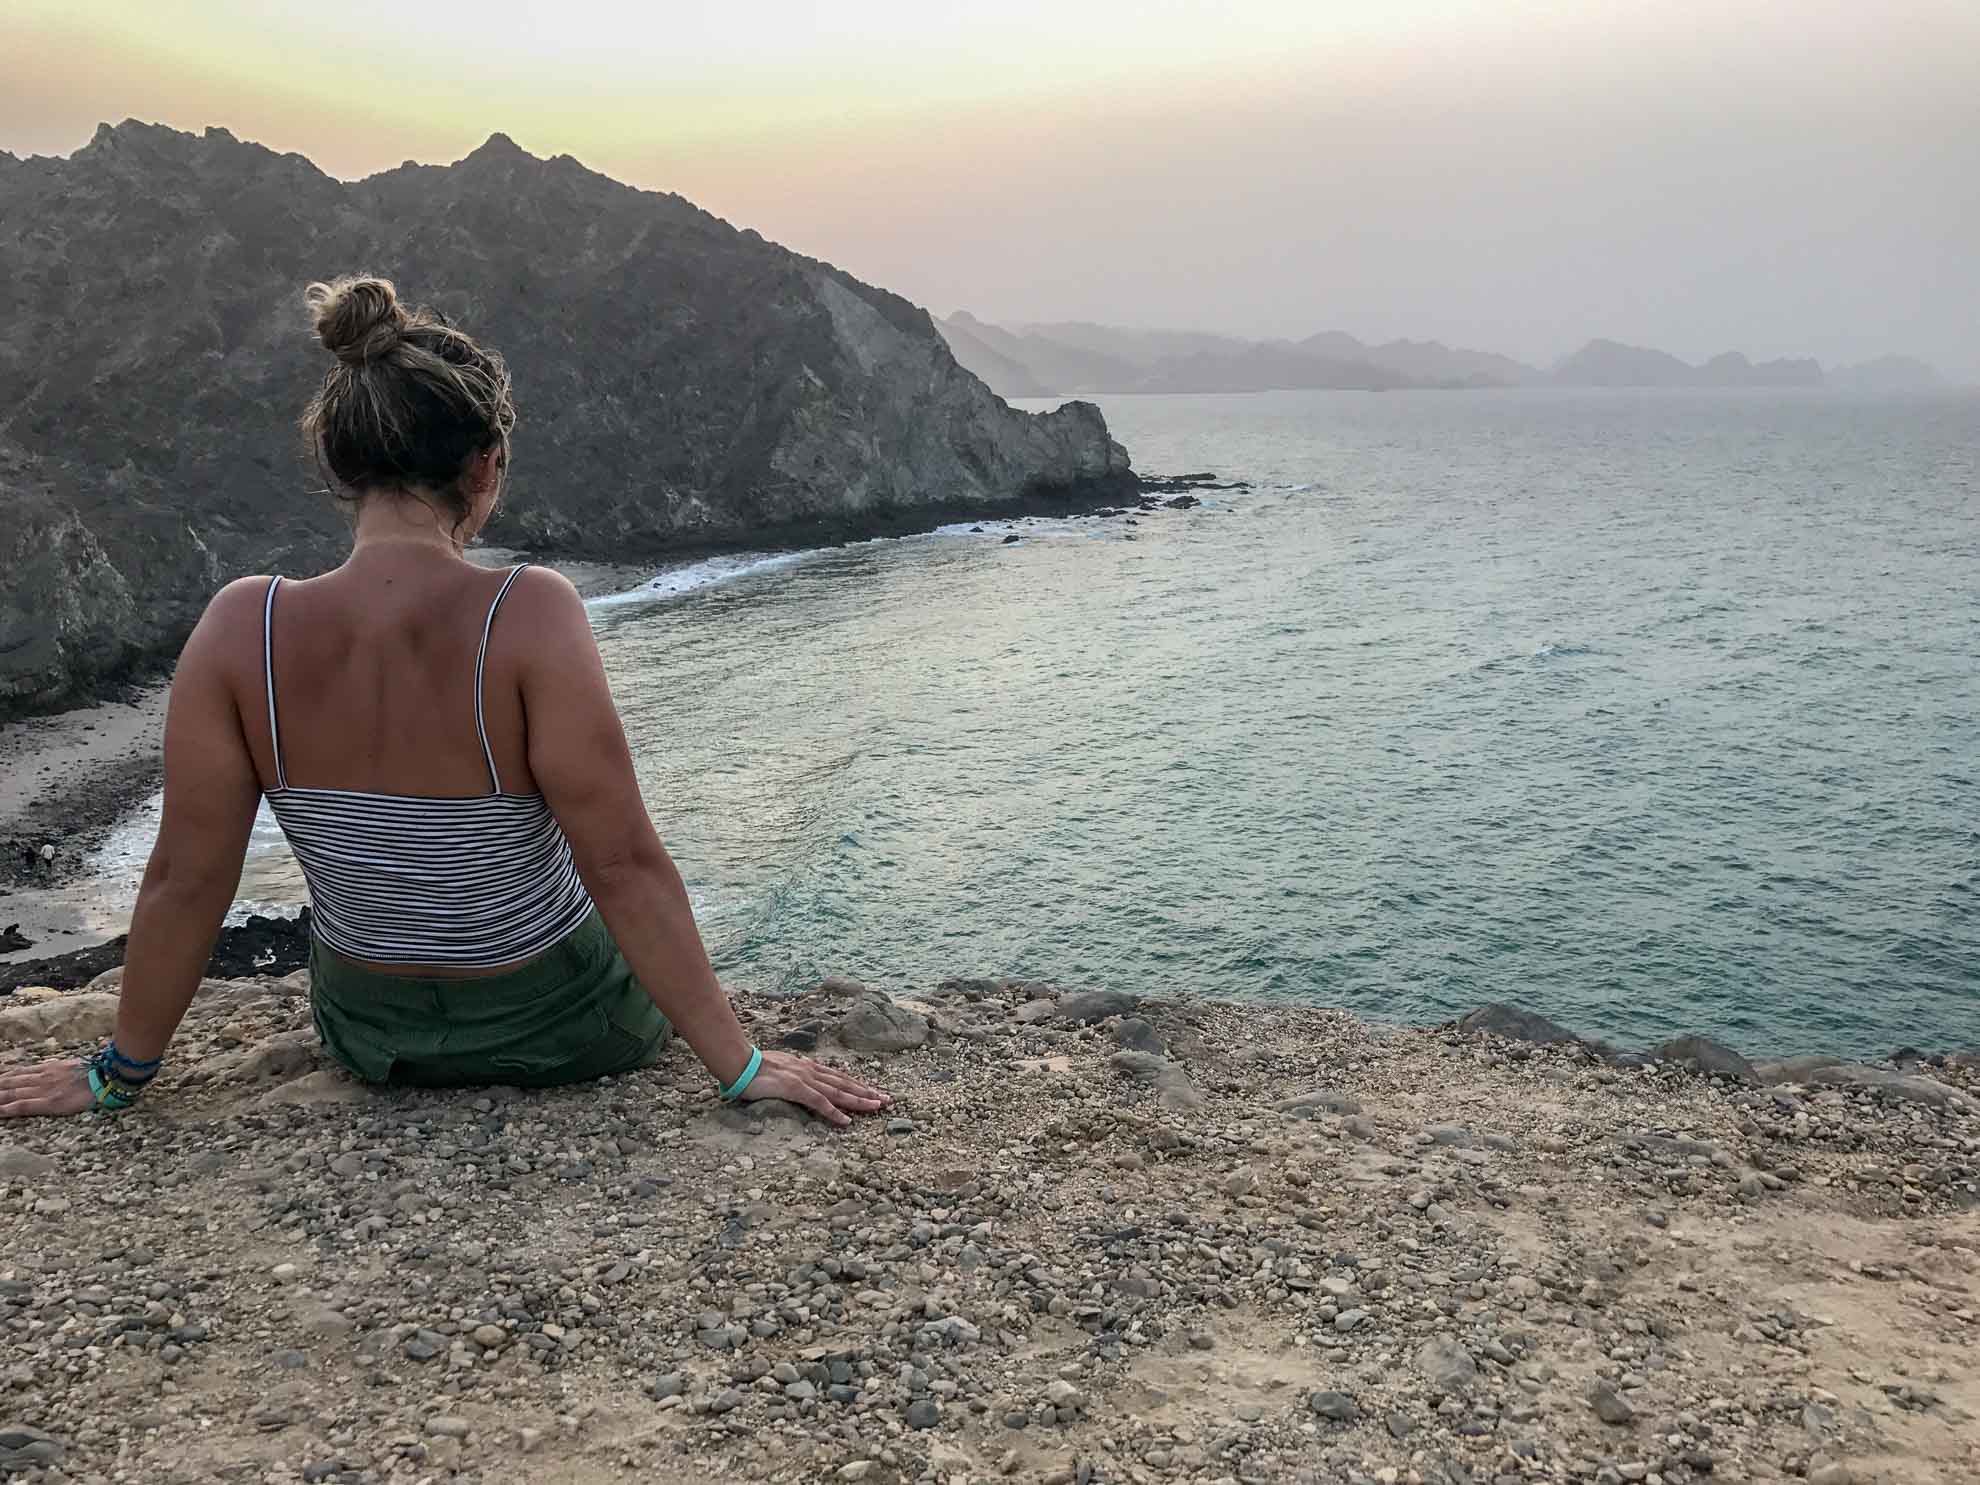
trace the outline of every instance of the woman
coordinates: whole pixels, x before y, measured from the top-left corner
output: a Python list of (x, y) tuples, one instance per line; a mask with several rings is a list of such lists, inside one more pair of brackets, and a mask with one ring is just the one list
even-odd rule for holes
[(492, 572), (467, 561), (463, 550), (496, 509), (516, 416), (504, 360), (428, 311), (406, 312), (387, 280), (351, 277), (307, 289), (317, 336), (335, 358), (303, 428), (356, 514), (353, 552), (342, 568), (310, 581), (244, 578), (218, 593), (187, 643), (173, 683), (165, 731), (165, 812), (132, 921), (115, 1036), (94, 1059), (47, 1062), (0, 1076), (0, 1117), (122, 1110), (138, 1100), (192, 999), (236, 887), (258, 801), (266, 796), (306, 875), (315, 926), (310, 967), (313, 1017), (326, 1050), (361, 1080), (429, 1085), (565, 1083), (650, 1066), (677, 1031), (730, 1099), (789, 1099), (836, 1126), (887, 1104), (886, 1095), (827, 1065), (751, 1046), (712, 971), (678, 873), (649, 822), (582, 602), (567, 580), (539, 567)]

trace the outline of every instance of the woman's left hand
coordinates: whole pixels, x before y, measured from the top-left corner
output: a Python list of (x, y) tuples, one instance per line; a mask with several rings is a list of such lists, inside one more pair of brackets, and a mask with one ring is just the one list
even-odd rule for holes
[(73, 1115), (93, 1108), (96, 1101), (88, 1082), (87, 1065), (83, 1060), (72, 1058), (39, 1062), (0, 1073), (0, 1118)]

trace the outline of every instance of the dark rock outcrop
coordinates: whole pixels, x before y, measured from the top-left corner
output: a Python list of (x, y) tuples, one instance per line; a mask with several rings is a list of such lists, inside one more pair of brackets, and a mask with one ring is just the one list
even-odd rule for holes
[(328, 361), (305, 333), (299, 293), (309, 279), (372, 270), (467, 325), (509, 357), (522, 411), (513, 479), (491, 541), (622, 561), (721, 546), (802, 544), (925, 527), (966, 514), (1108, 503), (1134, 488), (1126, 455), (1088, 403), (1033, 415), (1012, 410), (958, 364), (923, 309), (667, 195), (631, 189), (563, 157), (537, 160), (500, 135), (452, 167), (410, 165), (351, 184), (216, 129), (197, 136), (132, 122), (108, 128), (68, 159), (0, 157), (0, 714), (76, 694), (174, 651), (214, 585), (245, 570), (311, 571), (340, 559), (345, 530), (295, 432), (295, 420)]
[(1537, 1014), (1499, 1002), (1492, 1002), (1467, 1014), (1456, 1023), (1456, 1029), (1467, 1034), (1489, 1034), (1509, 1040), (1544, 1045), (1576, 1044), (1581, 1040), (1576, 1034)]
[[(307, 908), (295, 919), (252, 915), (244, 923), (223, 928), (203, 976), (210, 979), (243, 978), (257, 975), (282, 976), (308, 965), (310, 949), (310, 922)], [(43, 986), (61, 990), (78, 989), (124, 963), (128, 935), (120, 935), (106, 943), (38, 960), (0, 965), (0, 997), (22, 986)]]
[(1650, 1051), (1649, 1055), (1656, 1060), (1686, 1066), (1704, 1074), (1723, 1077), (1739, 1082), (1751, 1084), (1759, 1081), (1753, 1064), (1738, 1052), (1702, 1035), (1687, 1034), (1661, 1044)]

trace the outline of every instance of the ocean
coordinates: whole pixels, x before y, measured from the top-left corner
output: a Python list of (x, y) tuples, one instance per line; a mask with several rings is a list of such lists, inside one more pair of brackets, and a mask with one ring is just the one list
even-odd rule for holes
[[(1980, 398), (1856, 401), (1820, 394), (1507, 391), (1095, 398), (1144, 474), (1211, 471), (1248, 489), (1205, 492), (1202, 507), (1104, 519), (1000, 523), (808, 553), (726, 558), (661, 575), (651, 587), (593, 603), (594, 622), (657, 824), (685, 873), (718, 969), (737, 984), (795, 990), (835, 972), (905, 991), (957, 975), (1004, 975), (1152, 994), (1342, 1005), (1376, 1020), (1427, 1024), (1502, 999), (1629, 1047), (1696, 1030), (1755, 1054), (1980, 1048)], [(294, 863), (264, 827), (242, 889), (257, 906), (300, 901)], [(127, 886), (150, 827), (137, 818), (104, 853), (106, 891)]]

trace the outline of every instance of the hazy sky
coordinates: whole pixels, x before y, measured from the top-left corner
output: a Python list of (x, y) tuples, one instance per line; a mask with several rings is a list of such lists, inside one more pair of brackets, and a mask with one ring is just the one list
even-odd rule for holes
[(351, 177), (410, 160), (451, 161), (500, 129), (537, 154), (568, 153), (617, 179), (682, 193), (712, 211), (944, 312), (960, 306), (996, 320), (1071, 318), (1295, 336), (1336, 327), (1367, 337), (1432, 337), (1548, 361), (1594, 334), (1659, 345), (1695, 359), (1725, 348), (1844, 361), (1896, 349), (1980, 378), (1980, 0), (1004, 0), (996, 5), (894, 0), (511, 4), (498, 0), (348, 0), (302, 6), (243, 0), (0, 0), (0, 149), (64, 155), (86, 142), (97, 121), (136, 117), (194, 130), (212, 123)]

